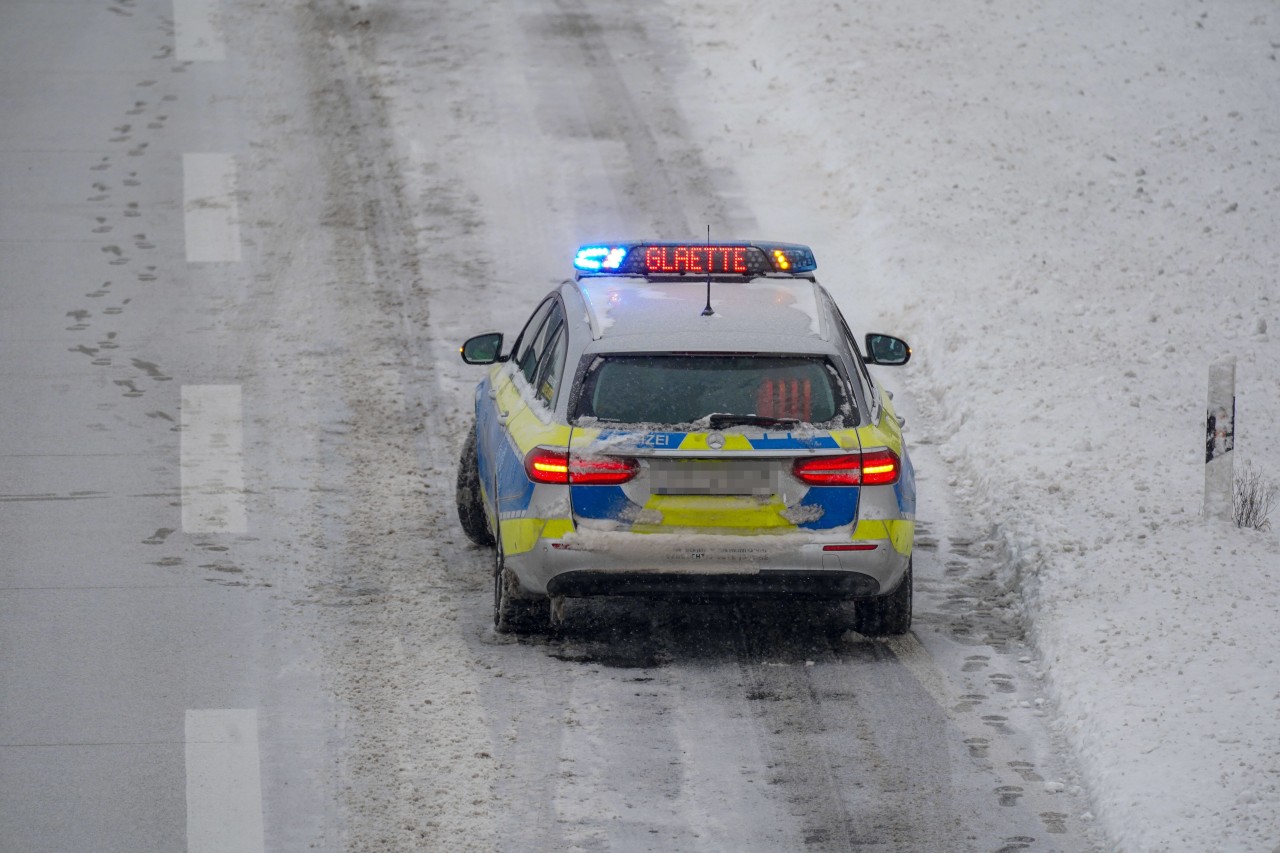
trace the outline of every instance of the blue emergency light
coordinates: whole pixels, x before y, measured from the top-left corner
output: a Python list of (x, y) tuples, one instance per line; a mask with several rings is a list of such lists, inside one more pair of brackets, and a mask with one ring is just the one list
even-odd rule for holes
[(580, 247), (574, 260), (574, 266), (579, 275), (708, 276), (734, 276), (753, 277), (777, 273), (808, 274), (816, 270), (816, 262), (811, 248), (800, 244), (750, 242), (730, 243), (624, 242), (611, 244), (596, 244)]

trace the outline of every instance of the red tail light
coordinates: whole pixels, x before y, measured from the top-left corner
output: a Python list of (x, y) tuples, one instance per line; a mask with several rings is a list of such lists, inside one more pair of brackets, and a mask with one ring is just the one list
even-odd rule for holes
[(812, 485), (859, 485), (861, 481), (861, 454), (846, 454), (837, 456), (822, 456), (796, 459), (793, 465), (793, 474), (803, 482)]
[(570, 483), (577, 485), (617, 485), (630, 481), (639, 473), (639, 463), (634, 458), (620, 457), (575, 457), (570, 460)]
[(888, 485), (897, 482), (900, 472), (900, 461), (898, 456), (890, 450), (883, 448), (867, 452), (832, 456), (805, 457), (797, 459), (793, 464), (793, 474), (804, 483), (817, 486)]
[(862, 453), (862, 468), (863, 484), (868, 486), (879, 485), (889, 485), (897, 483), (901, 469), (899, 456), (887, 448), (882, 448)]
[(568, 480), (568, 457), (567, 452), (541, 446), (532, 449), (525, 457), (524, 466), (529, 479), (537, 483), (550, 484), (566, 484)]
[(525, 456), (524, 465), (528, 477), (536, 483), (550, 484), (601, 485), (617, 485), (633, 479), (639, 471), (639, 464), (634, 458), (597, 456), (591, 457), (570, 456), (565, 450), (538, 445)]

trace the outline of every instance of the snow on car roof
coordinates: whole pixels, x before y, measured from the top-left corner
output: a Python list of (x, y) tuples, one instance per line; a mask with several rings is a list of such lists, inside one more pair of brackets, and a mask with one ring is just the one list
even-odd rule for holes
[(620, 338), (634, 336), (645, 340), (630, 343), (654, 348), (659, 338), (664, 345), (658, 349), (726, 347), (732, 338), (736, 347), (747, 342), (754, 350), (763, 336), (770, 340), (770, 349), (794, 349), (798, 351), (826, 351), (827, 336), (814, 282), (805, 279), (764, 277), (746, 281), (713, 281), (710, 285), (710, 302), (713, 314), (704, 314), (709, 286), (704, 279), (650, 281), (639, 277), (585, 278), (576, 283), (585, 301), (594, 339), (607, 338), (616, 345)]

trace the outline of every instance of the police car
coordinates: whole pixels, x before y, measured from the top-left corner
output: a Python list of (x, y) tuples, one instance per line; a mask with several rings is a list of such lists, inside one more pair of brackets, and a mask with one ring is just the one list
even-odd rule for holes
[(585, 246), (574, 258), (575, 276), (544, 297), (510, 347), (497, 331), (469, 338), (460, 349), (465, 363), (490, 366), (475, 391), (475, 423), (461, 453), (456, 502), (462, 528), (474, 543), (493, 547), (494, 618), (500, 632), (537, 631), (549, 626), (567, 597), (629, 595), (853, 600), (853, 629), (871, 637), (907, 633), (911, 624), (915, 491), (913, 470), (891, 399), (866, 366), (906, 364), (912, 352), (903, 340), (886, 334), (866, 334), (863, 353), (831, 296), (816, 280), (814, 253), (803, 245), (755, 241), (695, 244), (638, 241)]

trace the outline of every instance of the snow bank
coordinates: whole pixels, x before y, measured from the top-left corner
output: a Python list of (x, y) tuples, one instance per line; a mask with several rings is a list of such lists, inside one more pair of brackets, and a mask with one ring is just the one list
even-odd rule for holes
[(712, 165), (734, 169), (745, 182), (764, 236), (813, 244), (825, 282), (858, 323), (871, 320), (911, 339), (917, 355), (905, 375), (925, 417), (914, 433), (938, 442), (953, 483), (972, 511), (999, 526), (1013, 556), (1005, 583), (1018, 588), (1053, 691), (1060, 728), (1078, 750), (1105, 832), (1120, 850), (1273, 850), (1280, 839), (1280, 677), (1274, 634), (1280, 620), (1280, 543), (1275, 532), (1251, 531), (1200, 518), (1206, 386), (1209, 362), (1228, 354), (1238, 357), (1237, 467), (1248, 460), (1272, 480), (1280, 480), (1280, 316), (1280, 243), (1280, 110), (1276, 110), (1280, 14), (1266, 1), (1211, 5), (1167, 0), (1125, 3), (876, 3), (695, 3), (679, 11), (692, 57), (686, 99)]

